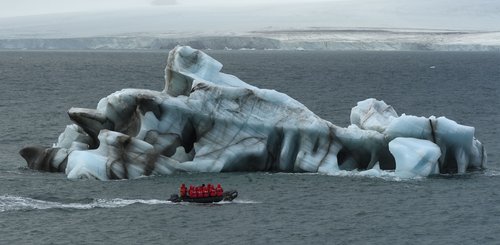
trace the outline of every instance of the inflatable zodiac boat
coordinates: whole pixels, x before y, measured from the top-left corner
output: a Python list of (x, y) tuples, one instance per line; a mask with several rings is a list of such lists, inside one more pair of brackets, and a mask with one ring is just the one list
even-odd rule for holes
[(177, 194), (172, 194), (168, 200), (169, 201), (176, 203), (183, 202), (204, 203), (215, 203), (223, 201), (231, 201), (235, 199), (238, 195), (238, 192), (235, 190), (229, 190), (231, 191), (226, 191), (221, 195), (223, 196), (216, 196), (202, 197), (192, 198), (188, 196), (186, 196), (182, 197)]

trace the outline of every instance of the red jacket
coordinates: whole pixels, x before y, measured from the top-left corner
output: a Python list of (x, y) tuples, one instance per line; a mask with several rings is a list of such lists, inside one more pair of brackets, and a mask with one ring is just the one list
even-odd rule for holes
[(202, 187), (203, 191), (203, 197), (209, 197), (209, 191), (207, 186), (204, 186)]
[(180, 189), (179, 193), (180, 191), (180, 196), (183, 197), (185, 197), (187, 192), (187, 189), (184, 184), (182, 185), (181, 185)]
[(211, 193), (209, 193), (211, 197), (215, 197), (217, 194), (215, 188), (212, 186), (211, 185), (209, 192)]
[(216, 188), (216, 195), (218, 196), (222, 196), (223, 194), (223, 190), (221, 186), (220, 185), (219, 183)]
[(195, 190), (193, 186), (190, 186), (189, 191), (189, 196), (192, 198), (196, 198), (196, 194)]
[(197, 192), (197, 197), (199, 198), (203, 197), (203, 191), (201, 187), (197, 187), (196, 194)]

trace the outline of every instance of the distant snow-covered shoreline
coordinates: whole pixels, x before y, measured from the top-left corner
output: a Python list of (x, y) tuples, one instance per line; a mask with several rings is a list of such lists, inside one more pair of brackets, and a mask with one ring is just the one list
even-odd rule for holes
[(288, 30), (256, 31), (238, 34), (203, 35), (189, 34), (178, 35), (172, 34), (133, 34), (110, 36), (82, 37), (20, 38), (16, 37), (0, 39), (0, 49), (15, 50), (120, 50), (150, 50), (171, 49), (178, 45), (188, 45), (198, 49), (210, 50), (254, 50), (359, 50), (382, 51), (500, 51), (500, 32), (472, 31), (431, 30), (409, 29), (302, 29), (300, 30)]

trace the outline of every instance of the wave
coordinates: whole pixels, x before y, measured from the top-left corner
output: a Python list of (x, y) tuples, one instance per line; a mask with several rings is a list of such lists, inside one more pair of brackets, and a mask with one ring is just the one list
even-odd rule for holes
[[(373, 169), (365, 170), (339, 170), (336, 172), (326, 174), (322, 173), (307, 173), (309, 172), (301, 173), (277, 172), (264, 172), (263, 175), (279, 175), (302, 176), (310, 176), (315, 175), (322, 176), (343, 177), (356, 178), (360, 178), (379, 179), (392, 182), (401, 182), (424, 181), (428, 179), (445, 178), (455, 178), (486, 177), (496, 177), (500, 176), (500, 169), (493, 169), (471, 170), (469, 172), (457, 174), (458, 173), (448, 174), (445, 173), (441, 174), (435, 174), (427, 176), (417, 176), (406, 178), (407, 177), (402, 178), (393, 170), (381, 170), (377, 165)], [(251, 178), (251, 176), (247, 176), (247, 178)]]
[(500, 176), (500, 169), (487, 169), (484, 171), (484, 175), (489, 177), (493, 177)]
[[(181, 205), (197, 204), (199, 203), (175, 203), (166, 200), (152, 199), (123, 199), (119, 198), (109, 199), (91, 199), (91, 201), (86, 203), (82, 202), (66, 203), (42, 200), (33, 198), (7, 195), (2, 195), (0, 198), (0, 212), (11, 211), (25, 211), (34, 210), (57, 209), (79, 209), (81, 210), (97, 208), (119, 208), (134, 204), (157, 205), (165, 204), (176, 205), (183, 204)], [(249, 200), (234, 200), (232, 201), (225, 201), (217, 203), (212, 203), (215, 205), (238, 204), (257, 204), (261, 202)]]
[(339, 170), (336, 172), (326, 174), (322, 173), (267, 173), (267, 174), (290, 175), (321, 175), (325, 176), (346, 177), (372, 178), (382, 179), (389, 181), (397, 181), (395, 182), (406, 181), (421, 180), (427, 177), (417, 176), (409, 178), (402, 178), (397, 175), (394, 170), (382, 170), (377, 166), (372, 169), (366, 170), (356, 170), (358, 169), (350, 170)]
[(250, 200), (234, 200), (230, 202), (220, 202), (223, 203), (228, 203), (243, 204), (259, 204), (263, 202), (261, 202)]
[(144, 204), (148, 205), (169, 204), (173, 204), (172, 202), (164, 200), (152, 199), (123, 199), (119, 198), (111, 199), (94, 199), (88, 203), (65, 203), (50, 201), (35, 199), (27, 197), (14, 196), (8, 195), (2, 195), (0, 198), (0, 212), (11, 211), (29, 210), (33, 210), (56, 209), (82, 209), (105, 208), (115, 208), (124, 207), (133, 204)]

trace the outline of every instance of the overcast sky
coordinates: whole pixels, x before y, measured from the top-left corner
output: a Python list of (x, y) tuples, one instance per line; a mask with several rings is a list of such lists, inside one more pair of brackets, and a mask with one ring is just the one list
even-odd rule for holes
[(60, 13), (75, 12), (82, 12), (105, 11), (133, 9), (139, 8), (175, 6), (173, 5), (189, 7), (204, 6), (210, 5), (213, 6), (238, 6), (253, 5), (286, 4), (296, 2), (319, 2), (314, 0), (254, 0), (250, 1), (230, 0), (0, 0), (0, 17), (10, 17), (32, 15)]
[(242, 32), (269, 28), (280, 29), (319, 27), (346, 28), (409, 28), (465, 30), (500, 31), (500, 0), (254, 0), (250, 1), (234, 0), (0, 0), (0, 37), (41, 36), (60, 37), (77, 36), (114, 35), (125, 33), (170, 33), (189, 32), (193, 33)]

